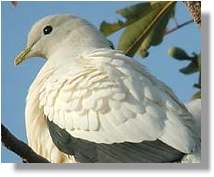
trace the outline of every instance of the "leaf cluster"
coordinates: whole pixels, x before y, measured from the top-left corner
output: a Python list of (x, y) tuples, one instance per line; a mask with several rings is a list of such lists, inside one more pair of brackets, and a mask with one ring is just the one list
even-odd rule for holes
[(115, 32), (120, 31), (118, 30), (125, 29), (120, 37), (119, 42), (118, 49), (122, 50), (126, 55), (130, 56), (134, 56), (138, 52), (144, 57), (148, 56), (148, 49), (152, 46), (156, 46), (160, 44), (163, 40), (165, 34), (166, 28), (170, 18), (174, 16), (175, 10), (175, 6), (176, 2), (170, 1), (163, 2), (144, 2), (140, 3), (121, 9), (117, 11), (118, 14), (125, 18), (125, 22), (121, 20), (113, 23), (109, 23), (105, 21), (102, 22), (100, 26), (100, 31), (106, 36), (108, 36)]
[[(187, 53), (184, 49), (177, 47), (173, 47), (168, 50), (168, 55), (177, 60), (182, 61), (189, 61), (189, 64), (186, 66), (180, 69), (179, 71), (184, 74), (187, 75), (193, 74), (198, 72), (199, 73), (199, 77), (198, 82), (193, 85), (196, 88), (201, 89), (201, 53), (197, 54), (193, 52), (192, 55), (187, 54)], [(198, 90), (192, 97), (192, 99), (200, 98), (201, 96), (201, 90)]]

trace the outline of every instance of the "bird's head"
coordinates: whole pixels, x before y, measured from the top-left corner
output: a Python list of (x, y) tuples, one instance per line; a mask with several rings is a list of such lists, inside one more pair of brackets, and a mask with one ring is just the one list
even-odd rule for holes
[[(78, 51), (78, 49), (86, 45), (90, 46), (97, 45), (101, 47), (106, 47), (106, 40), (98, 31), (94, 26), (90, 24), (85, 20), (82, 19), (75, 16), (67, 15), (56, 15), (54, 16), (48, 16), (43, 18), (34, 24), (29, 33), (28, 36), (27, 44), (26, 48), (17, 55), (14, 62), (17, 65), (29, 58), (34, 57), (42, 57), (48, 59), (50, 55), (57, 51), (59, 48), (68, 47), (71, 49), (73, 48), (73, 52)], [(72, 52), (72, 50), (69, 51)]]

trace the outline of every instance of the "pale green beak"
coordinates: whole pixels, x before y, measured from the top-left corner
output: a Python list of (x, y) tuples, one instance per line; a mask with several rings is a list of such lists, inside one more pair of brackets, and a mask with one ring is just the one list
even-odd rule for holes
[(14, 61), (14, 64), (17, 65), (21, 63), (26, 60), (29, 56), (29, 54), (33, 46), (34, 45), (31, 46), (26, 48), (19, 53), (16, 57)]

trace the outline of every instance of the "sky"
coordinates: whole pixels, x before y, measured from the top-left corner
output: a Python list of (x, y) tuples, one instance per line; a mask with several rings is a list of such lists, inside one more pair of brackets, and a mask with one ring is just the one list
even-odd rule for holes
[[(110, 2), (19, 2), (17, 7), (13, 7), (10, 2), (1, 2), (1, 85), (1, 120), (11, 131), (15, 135), (22, 140), (26, 142), (24, 113), (25, 109), (25, 99), (30, 85), (46, 60), (39, 58), (34, 58), (25, 62), (19, 66), (15, 66), (13, 63), (14, 57), (25, 47), (27, 34), (34, 22), (45, 16), (49, 15), (66, 13), (75, 15), (86, 19), (90, 22), (98, 27), (100, 23), (104, 20), (112, 22), (122, 18), (114, 12), (117, 10), (137, 2), (121, 2), (112, 1)], [(163, 43), (156, 47), (151, 47), (149, 57), (144, 60), (137, 56), (135, 58), (146, 66), (149, 71), (159, 79), (166, 83), (172, 89), (182, 102), (188, 102), (193, 94), (197, 91), (192, 87), (193, 83), (197, 82), (197, 74), (186, 76), (178, 72), (181, 67), (185, 66), (186, 62), (180, 62), (171, 58), (167, 54), (167, 52), (170, 47), (177, 46), (184, 48), (189, 53), (200, 51), (200, 34), (198, 28), (194, 23), (166, 36)], [(176, 10), (176, 18), (179, 24), (191, 19), (191, 17), (181, 2), (178, 2)], [(19, 157), (2, 147), (1, 154), (2, 162), (11, 163), (21, 162)], [(116, 47), (121, 32), (119, 32), (109, 37)], [(169, 26), (172, 27), (175, 23), (172, 21)]]

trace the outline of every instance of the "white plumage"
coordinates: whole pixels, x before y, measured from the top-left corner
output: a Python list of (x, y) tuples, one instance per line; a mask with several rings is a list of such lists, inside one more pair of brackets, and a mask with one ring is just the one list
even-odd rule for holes
[[(194, 99), (196, 100), (192, 100), (186, 104), (185, 104), (190, 113), (194, 116), (193, 117), (196, 121), (196, 126), (195, 128), (200, 135), (201, 133), (201, 99)], [(197, 147), (193, 153), (188, 154), (182, 159), (181, 163), (200, 163), (201, 159), (201, 146), (200, 142), (197, 146)]]
[[(41, 42), (36, 47), (31, 49), (32, 54), (28, 53), (28, 57), (38, 55), (48, 58), (48, 60), (41, 70), (31, 86), (29, 92), (27, 99), (26, 112), (26, 124), (28, 138), (30, 146), (37, 152), (54, 162), (70, 162), (74, 159), (70, 159), (56, 148), (52, 141), (47, 128), (46, 118), (52, 121), (67, 132), (74, 137), (97, 143), (103, 143), (107, 144), (129, 142), (138, 143), (146, 140), (153, 141), (158, 139), (181, 152), (188, 154), (193, 151), (200, 140), (199, 135), (195, 127), (195, 121), (184, 105), (179, 102), (178, 99), (168, 87), (147, 72), (145, 68), (120, 52), (109, 48), (103, 36), (98, 33), (95, 28), (83, 20), (76, 17), (68, 16), (53, 16), (47, 17), (36, 23), (29, 34), (28, 46), (35, 43), (34, 39), (32, 43), (32, 36)], [(53, 25), (53, 34), (45, 36), (35, 37), (38, 33), (46, 24)]]

